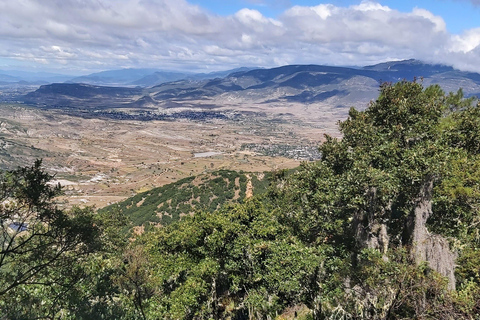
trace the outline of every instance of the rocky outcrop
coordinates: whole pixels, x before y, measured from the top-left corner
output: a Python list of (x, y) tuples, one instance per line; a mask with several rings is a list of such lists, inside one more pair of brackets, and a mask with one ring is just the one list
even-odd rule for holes
[(410, 216), (408, 217), (405, 229), (407, 236), (406, 241), (411, 247), (411, 254), (417, 265), (427, 261), (431, 268), (448, 279), (448, 288), (455, 291), (455, 278), (454, 274), (456, 254), (451, 251), (448, 241), (442, 236), (429, 233), (426, 227), (426, 222), (432, 212), (432, 200), (433, 181), (431, 178), (422, 188), (418, 197), (415, 202), (415, 207)]
[[(421, 189), (417, 198), (414, 202), (411, 214), (408, 216), (404, 227), (403, 244), (410, 248), (410, 254), (417, 265), (427, 262), (432, 269), (448, 279), (448, 288), (455, 291), (455, 278), (454, 274), (456, 255), (450, 248), (448, 240), (439, 235), (432, 234), (427, 230), (426, 223), (432, 212), (432, 201), (433, 179), (428, 179)], [(386, 222), (386, 215), (391, 209), (389, 205), (386, 209), (377, 203), (377, 193), (374, 187), (366, 193), (369, 200), (369, 204), (366, 210), (360, 211), (354, 216), (353, 225), (356, 243), (358, 250), (365, 249), (365, 248), (378, 250), (383, 253), (386, 253), (389, 247), (390, 236), (388, 230)]]

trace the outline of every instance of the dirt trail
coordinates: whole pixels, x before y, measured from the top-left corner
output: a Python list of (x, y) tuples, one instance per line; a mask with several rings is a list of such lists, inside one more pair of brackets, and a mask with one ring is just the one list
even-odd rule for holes
[(246, 186), (246, 197), (247, 199), (253, 197), (253, 185), (252, 183), (250, 174), (247, 174), (246, 176), (248, 180)]

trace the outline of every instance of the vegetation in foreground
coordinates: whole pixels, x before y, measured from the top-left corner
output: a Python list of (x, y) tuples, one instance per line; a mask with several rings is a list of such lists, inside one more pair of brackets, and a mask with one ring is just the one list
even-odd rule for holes
[(275, 172), (269, 192), (234, 204), (228, 204), (214, 211), (204, 210), (163, 227), (152, 228), (130, 239), (121, 232), (130, 221), (121, 210), (104, 211), (94, 214), (91, 209), (74, 209), (69, 212), (58, 211), (53, 200), (60, 190), (47, 182), (52, 178), (42, 171), (38, 162), (32, 167), (3, 173), (1, 177), (1, 210), (2, 246), (0, 253), (0, 309), (4, 319), (281, 319), (297, 316), (306, 319), (480, 319), (480, 249), (478, 232), (480, 192), (480, 106), (470, 99), (464, 99), (461, 93), (445, 95), (438, 86), (423, 88), (420, 83), (403, 82), (382, 85), (379, 98), (363, 112), (352, 109), (347, 120), (340, 124), (343, 140), (330, 138), (319, 148), (323, 159), (314, 163), (306, 163), (293, 173)]

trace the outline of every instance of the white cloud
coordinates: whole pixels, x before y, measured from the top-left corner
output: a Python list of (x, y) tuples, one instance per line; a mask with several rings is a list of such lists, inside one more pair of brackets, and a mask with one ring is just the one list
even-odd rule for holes
[(299, 6), (295, 6), (285, 12), (285, 17), (299, 17), (297, 18), (305, 17), (309, 17), (314, 19), (319, 18), (325, 20), (332, 15), (333, 10), (338, 12), (336, 7), (330, 4), (321, 4), (316, 6), (310, 7)]
[(390, 46), (392, 50), (411, 47), (419, 51), (429, 50), (433, 45), (437, 45), (445, 37), (438, 29), (438, 17), (429, 16), (423, 11), (423, 15), (402, 13), (371, 2), (363, 2), (359, 5), (343, 8), (331, 6), (321, 6), (323, 15), (318, 14), (318, 7), (295, 7), (285, 13), (284, 18), (291, 34), (304, 41), (328, 46), (334, 43), (345, 43), (351, 46), (353, 42), (362, 45), (369, 43), (375, 45), (381, 44)]
[(268, 19), (263, 16), (259, 11), (245, 8), (246, 9), (242, 9), (235, 14), (235, 17), (242, 23), (246, 25), (253, 25), (259, 23), (268, 23)]
[(388, 12), (392, 10), (389, 7), (380, 5), (380, 4), (375, 2), (369, 1), (362, 1), (360, 5), (357, 5), (351, 6), (351, 8), (358, 11), (362, 11), (366, 12), (371, 11), (379, 11), (377, 10)]
[(316, 14), (324, 20), (325, 20), (330, 16), (332, 15), (333, 7), (332, 5), (324, 5), (322, 4), (311, 8)]
[[(400, 12), (373, 1), (365, 1), (349, 7), (322, 4), (315, 6), (295, 6), (286, 10), (275, 19), (266, 17), (258, 10), (245, 8), (230, 16), (215, 15), (183, 0), (4, 0), (0, 2), (0, 58), (28, 60), (33, 63), (40, 62), (54, 67), (61, 64), (74, 69), (85, 69), (114, 68), (119, 66), (172, 68), (194, 70), (218, 69), (248, 65), (272, 66), (289, 63), (308, 63), (349, 65), (374, 63), (391, 59), (416, 58), (439, 62), (449, 62), (461, 68), (480, 71), (480, 29), (468, 30), (459, 35), (448, 34), (444, 19), (422, 8), (415, 8), (409, 13)], [(265, 2), (256, 0), (257, 5)]]
[(452, 43), (450, 49), (451, 52), (458, 52), (467, 53), (473, 51), (480, 46), (480, 28), (475, 28), (477, 29), (472, 29), (467, 31), (460, 35), (456, 35), (452, 37)]
[(441, 17), (433, 15), (432, 13), (424, 9), (416, 8), (412, 11), (412, 14), (426, 19), (432, 22), (435, 26), (434, 30), (438, 32), (446, 32), (446, 24), (444, 20)]

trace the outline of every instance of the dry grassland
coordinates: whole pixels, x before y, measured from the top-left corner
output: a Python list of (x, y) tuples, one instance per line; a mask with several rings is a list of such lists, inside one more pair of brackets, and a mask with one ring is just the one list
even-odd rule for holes
[[(334, 133), (334, 121), (330, 127), (320, 126), (318, 122), (307, 124), (290, 115), (284, 117), (282, 123), (273, 123), (267, 118), (262, 119), (258, 118), (239, 122), (230, 120), (212, 120), (205, 122), (184, 120), (172, 121), (136, 121), (101, 119), (89, 119), (66, 115), (59, 111), (34, 109), (22, 106), (2, 105), (0, 117), (0, 139), (16, 143), (25, 147), (23, 158), (34, 158), (40, 155), (48, 171), (54, 173), (58, 181), (64, 186), (69, 203), (67, 205), (93, 205), (101, 207), (154, 187), (161, 186), (185, 177), (219, 169), (227, 169), (249, 171), (262, 171), (296, 167), (301, 161), (279, 157), (268, 157), (241, 150), (241, 145), (246, 143), (319, 145), (324, 133)], [(303, 108), (300, 113), (312, 122), (313, 117), (308, 117), (308, 111)], [(285, 110), (279, 108), (273, 113), (278, 114)], [(2, 151), (9, 152), (8, 145)]]

